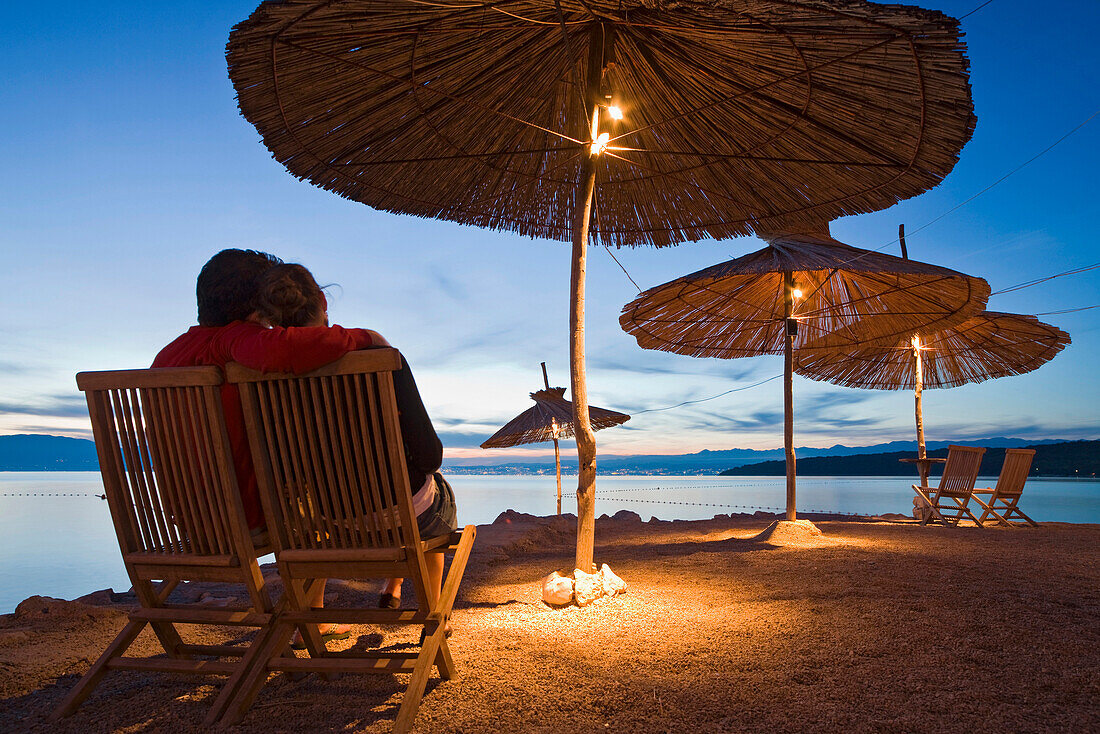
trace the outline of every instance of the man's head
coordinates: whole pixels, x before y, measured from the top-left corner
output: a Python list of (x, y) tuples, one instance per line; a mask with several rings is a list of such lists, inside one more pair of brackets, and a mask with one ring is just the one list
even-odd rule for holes
[(196, 290), (198, 309), (198, 323), (203, 326), (223, 326), (237, 320), (247, 319), (255, 309), (255, 300), (260, 278), (268, 269), (283, 262), (273, 255), (252, 250), (226, 249), (213, 256), (203, 267), (198, 276)]

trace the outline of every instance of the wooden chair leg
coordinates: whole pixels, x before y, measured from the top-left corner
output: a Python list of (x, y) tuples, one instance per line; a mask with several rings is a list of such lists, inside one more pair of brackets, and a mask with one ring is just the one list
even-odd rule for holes
[[(178, 582), (164, 582), (158, 587), (149, 581), (139, 581), (134, 583), (134, 591), (143, 608), (159, 608)], [(178, 632), (173, 624), (169, 622), (151, 622), (150, 625), (168, 656), (177, 659), (189, 659), (193, 657), (179, 652), (183, 644)]]
[(912, 485), (912, 489), (924, 502), (930, 512), (919, 521), (919, 525), (923, 526), (926, 525), (934, 519), (938, 518), (940, 522), (946, 525), (946, 522), (938, 510), (935, 503), (931, 500), (924, 487), (915, 485)]
[(432, 635), (426, 637), (409, 682), (402, 699), (401, 705), (394, 726), (394, 734), (404, 734), (411, 730), (414, 721), (430, 675), (438, 651), (445, 634), (445, 622), (441, 622)]
[(146, 622), (130, 621), (109, 645), (86, 673), (66, 696), (59, 706), (48, 717), (48, 722), (55, 723), (61, 719), (72, 714), (91, 693), (108, 671), (108, 663), (115, 658), (123, 655), (145, 626)]
[(1018, 516), (1032, 527), (1038, 527), (1038, 524), (1019, 509), (1017, 505), (1020, 496), (1015, 496), (1010, 500), (1002, 499), (1003, 505), (1001, 509), (1006, 523), (1013, 527), (1017, 527), (1017, 523), (1012, 523), (1011, 520), (1014, 516)]
[(937, 521), (945, 526), (951, 526), (947, 518), (943, 515), (938, 507), (934, 505), (929, 505), (930, 512), (928, 517), (922, 519), (919, 524), (922, 525), (926, 525), (932, 522)]
[(1017, 514), (1026, 522), (1032, 527), (1039, 527), (1039, 524), (1024, 513), (1020, 510), (1014, 506), (1013, 509), (1016, 514)]
[(456, 674), (457, 670), (449, 649), (446, 639), (444, 638), (440, 645), (435, 657), (434, 664), (437, 668), (442, 680), (451, 680)]
[(242, 682), (251, 672), (254, 667), (258, 665), (266, 668), (266, 660), (261, 656), (267, 641), (273, 631), (271, 627), (261, 627), (257, 633), (256, 638), (240, 661), (238, 669), (224, 685), (204, 721), (204, 726), (208, 728), (215, 726), (224, 713), (226, 709), (234, 700)]
[(164, 603), (173, 590), (178, 586), (179, 582), (174, 580), (170, 581), (165, 581), (155, 587), (155, 592), (160, 603)]
[(256, 658), (249, 668), (243, 673), (235, 691), (229, 694), (229, 699), (221, 706), (224, 710), (219, 721), (221, 726), (228, 726), (238, 724), (254, 701), (267, 679), (269, 672), (268, 663), (276, 657), (280, 656), (289, 643), (295, 628), (294, 623), (276, 622), (265, 640), (257, 647)]
[[(305, 612), (311, 609), (308, 603), (309, 596), (315, 584), (319, 583), (320, 579), (301, 580), (292, 578), (285, 588), (289, 608), (295, 611)], [(328, 653), (327, 648), (316, 626), (312, 624), (302, 624), (298, 628), (310, 657), (314, 658), (325, 657)]]
[[(457, 546), (441, 591), (437, 609), (442, 619), (442, 625), (444, 629), (449, 618), (469, 559), (476, 531), (472, 526), (467, 526), (462, 532), (461, 538)], [(444, 635), (434, 662), (442, 679), (449, 680), (455, 675), (456, 669)]]
[(960, 510), (958, 521), (960, 522), (964, 513), (970, 519), (978, 526), (981, 527), (981, 524), (978, 519), (969, 508), (968, 505), (969, 497), (968, 500), (959, 502)]
[(979, 519), (979, 524), (984, 526), (983, 523), (992, 519), (995, 519), (998, 525), (1011, 528), (1017, 526), (1008, 519), (1009, 512), (1004, 511), (1009, 507), (1005, 505), (998, 507), (993, 499), (987, 504), (975, 495), (974, 499), (982, 506), (984, 511)]
[(978, 521), (978, 525), (984, 527), (984, 523), (990, 518), (990, 515), (994, 514), (989, 504), (985, 502), (978, 496), (974, 494), (973, 499), (984, 509)]

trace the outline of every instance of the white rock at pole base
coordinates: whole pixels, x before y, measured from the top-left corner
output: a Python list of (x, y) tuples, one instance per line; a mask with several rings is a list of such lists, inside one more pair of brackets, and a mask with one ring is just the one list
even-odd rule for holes
[(614, 596), (621, 593), (625, 593), (627, 587), (626, 582), (619, 577), (611, 570), (607, 564), (603, 564), (601, 568), (602, 586), (603, 593), (608, 596)]
[(576, 602), (578, 606), (583, 607), (604, 595), (603, 586), (603, 577), (601, 573), (589, 574), (584, 572), (579, 569), (574, 569), (574, 593)]
[(542, 590), (542, 598), (544, 602), (551, 605), (560, 606), (568, 604), (572, 601), (574, 590), (574, 583), (572, 579), (566, 576), (562, 576), (559, 572), (555, 571), (543, 579)]

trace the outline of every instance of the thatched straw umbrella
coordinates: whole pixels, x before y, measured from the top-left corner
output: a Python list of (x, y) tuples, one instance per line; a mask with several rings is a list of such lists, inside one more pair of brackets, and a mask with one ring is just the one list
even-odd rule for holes
[[(782, 353), (784, 357), (784, 441), (787, 469), (786, 520), (796, 520), (795, 458), (793, 444), (793, 354), (826, 335), (846, 334), (849, 346), (871, 339), (887, 340), (957, 324), (982, 309), (991, 291), (986, 281), (943, 268), (847, 246), (829, 237), (827, 225), (818, 225), (816, 234), (767, 236), (767, 248), (651, 288), (625, 306), (619, 320), (623, 329), (637, 338), (639, 346), (698, 357), (732, 358)], [(843, 338), (834, 335), (830, 349)]]
[[(561, 514), (561, 500), (562, 496), (559, 439), (573, 437), (573, 403), (564, 399), (565, 387), (550, 387), (546, 370), (545, 363), (541, 363), (544, 379), (544, 389), (529, 394), (536, 404), (509, 422), (481, 444), (481, 448), (503, 448), (519, 445), (552, 441), (554, 446), (557, 487), (557, 514)], [(629, 415), (593, 406), (587, 406), (593, 431), (622, 424), (630, 419)]]
[(242, 114), (256, 126), (273, 155), (296, 177), (379, 209), (572, 242), (570, 326), (571, 382), (579, 456), (577, 568), (591, 568), (594, 526), (595, 443), (587, 407), (584, 353), (585, 249), (590, 239), (610, 245), (671, 245), (684, 241), (745, 235), (811, 215), (818, 219), (879, 210), (935, 186), (951, 169), (974, 127), (966, 56), (956, 20), (930, 10), (849, 0), (693, 0), (666, 6), (646, 0), (510, 0), (454, 3), (413, 0), (268, 0), (231, 32), (226, 55)]
[(799, 375), (848, 387), (886, 390), (911, 389), (915, 390), (915, 412), (918, 447), (917, 461), (922, 481), (926, 483), (928, 471), (923, 421), (922, 392), (923, 388), (949, 388), (1033, 371), (1054, 358), (1071, 340), (1069, 334), (1032, 316), (984, 311), (955, 326), (924, 335), (899, 336), (891, 342), (853, 346), (850, 335), (829, 335), (820, 343), (796, 356), (794, 370)]

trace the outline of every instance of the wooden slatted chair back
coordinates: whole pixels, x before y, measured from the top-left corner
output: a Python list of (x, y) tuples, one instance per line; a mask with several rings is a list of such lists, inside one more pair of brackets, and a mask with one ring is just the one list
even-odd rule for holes
[(1019, 497), (1022, 493), (1028, 476), (1035, 452), (1035, 449), (1006, 449), (1004, 463), (998, 477), (994, 497)]
[[(230, 676), (208, 713), (206, 723), (212, 726), (235, 697), (240, 679), (249, 670), (270, 629), (274, 610), (256, 556), (270, 550), (254, 548), (237, 482), (220, 389), (225, 380), (216, 366), (79, 373), (77, 385), (86, 395), (105, 492), (124, 563), (141, 607), (131, 613), (129, 622), (50, 716), (51, 722), (74, 713), (110, 669), (120, 669)], [(181, 581), (211, 581), (244, 584), (251, 603), (209, 607), (199, 602), (169, 602), (169, 596)], [(240, 644), (185, 643), (177, 624), (252, 627), (260, 630), (253, 641)], [(126, 658), (126, 653), (146, 626), (150, 626), (163, 648), (165, 656)]]
[(391, 371), (400, 368), (400, 354), (391, 348), (358, 351), (307, 375), (265, 374), (234, 364), (227, 365), (229, 380), (239, 385), (265, 511), (278, 551), (362, 549), (396, 549), (418, 546), (419, 536), (412, 507)]
[(124, 559), (148, 565), (188, 565), (241, 567), (241, 560), (254, 555), (235, 474), (220, 399), (221, 372), (215, 366), (80, 373), (77, 377), (78, 387), (86, 394), (106, 495)]
[[(242, 679), (236, 700), (225, 710), (221, 724), (238, 724), (272, 671), (332, 673), (411, 673), (394, 726), (394, 732), (409, 732), (433, 667), (446, 680), (456, 673), (446, 636), (446, 627), (476, 535), (475, 526), (421, 541), (414, 514), (392, 373), (402, 367), (399, 352), (390, 348), (356, 351), (307, 375), (263, 374), (232, 363), (226, 367), (228, 381), (239, 387), (261, 498), (275, 544), (276, 561), (285, 586), (284, 603), (260, 658), (265, 660)], [(400, 609), (350, 607), (327, 603), (320, 609), (308, 603), (316, 583), (329, 579), (405, 578), (410, 582), (416, 600), (402, 599)], [(419, 653), (408, 652), (401, 645), (365, 650), (329, 650), (318, 632), (320, 624), (338, 623), (411, 625), (421, 631)], [(427, 556), (454, 553), (441, 588), (429, 584)], [(301, 635), (309, 658), (280, 657), (296, 628)]]
[(948, 455), (936, 494), (942, 497), (969, 497), (973, 490), (981, 465), (982, 458), (987, 449), (978, 447), (970, 447), (951, 445), (948, 450)]

